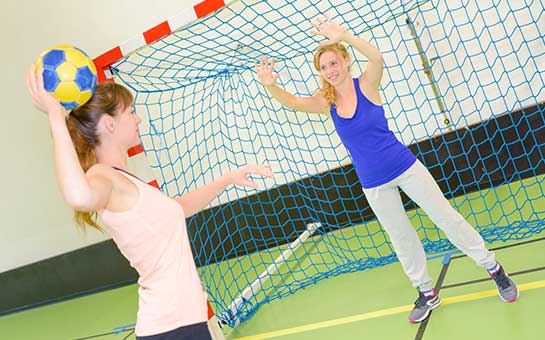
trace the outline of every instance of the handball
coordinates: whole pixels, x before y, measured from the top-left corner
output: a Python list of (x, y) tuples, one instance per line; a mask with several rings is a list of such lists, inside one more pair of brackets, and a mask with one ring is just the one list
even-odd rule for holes
[(48, 49), (41, 53), (36, 62), (36, 72), (41, 67), (43, 67), (44, 88), (56, 98), (65, 109), (70, 110), (74, 109), (86, 103), (91, 97), (95, 89), (97, 82), (97, 73), (96, 68), (93, 62), (85, 52), (73, 46), (67, 45), (59, 45)]

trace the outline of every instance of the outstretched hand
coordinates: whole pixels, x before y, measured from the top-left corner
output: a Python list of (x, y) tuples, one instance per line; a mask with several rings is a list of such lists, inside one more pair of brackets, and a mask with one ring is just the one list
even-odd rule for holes
[(338, 24), (332, 21), (328, 15), (324, 15), (324, 19), (318, 18), (310, 24), (317, 30), (311, 30), (310, 33), (316, 35), (325, 37), (327, 40), (321, 42), (321, 45), (327, 45), (331, 44), (336, 43), (344, 39), (347, 33), (347, 30)]
[(263, 56), (255, 65), (255, 67), (258, 78), (262, 85), (267, 86), (271, 86), (275, 83), (279, 76), (278, 74), (273, 74), (274, 65), (275, 61), (272, 57), (269, 62), (268, 56)]
[(230, 180), (232, 184), (254, 188), (257, 188), (258, 184), (247, 177), (253, 175), (259, 175), (267, 177), (272, 178), (274, 177), (274, 173), (270, 170), (270, 165), (268, 164), (266, 165), (246, 165), (239, 168), (228, 173)]
[(50, 94), (45, 90), (44, 86), (44, 82), (42, 74), (44, 69), (41, 67), (35, 72), (35, 65), (31, 65), (27, 73), (26, 82), (27, 87), (28, 91), (31, 96), (33, 105), (41, 111), (50, 115), (56, 114), (60, 115), (64, 118), (66, 112), (59, 102)]

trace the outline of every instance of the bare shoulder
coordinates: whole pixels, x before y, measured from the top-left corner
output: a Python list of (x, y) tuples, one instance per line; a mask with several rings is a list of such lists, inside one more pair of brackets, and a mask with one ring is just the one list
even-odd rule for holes
[(119, 185), (118, 182), (119, 182), (116, 178), (115, 170), (109, 166), (102, 164), (95, 164), (86, 172), (85, 176), (90, 186), (98, 193), (105, 194), (109, 197), (110, 193), (112, 192), (113, 188)]
[(127, 210), (135, 204), (139, 195), (139, 191), (136, 185), (124, 175), (110, 166), (103, 164), (96, 164), (87, 171), (86, 176), (89, 182), (96, 192), (100, 194), (102, 204), (101, 207), (111, 211), (118, 212)]
[(110, 181), (115, 177), (116, 173), (116, 171), (110, 166), (103, 164), (98, 163), (98, 164), (93, 165), (90, 169), (87, 170), (86, 175), (87, 178), (101, 178), (105, 180), (110, 180)]
[(358, 79), (358, 83), (361, 91), (369, 101), (378, 106), (382, 106), (382, 98), (380, 93), (380, 89), (372, 84), (369, 80), (365, 71)]
[(127, 187), (134, 187), (135, 185), (128, 179), (118, 171), (111, 166), (104, 164), (95, 164), (87, 171), (86, 176), (89, 180), (99, 181), (112, 186), (116, 189), (121, 190), (126, 190)]

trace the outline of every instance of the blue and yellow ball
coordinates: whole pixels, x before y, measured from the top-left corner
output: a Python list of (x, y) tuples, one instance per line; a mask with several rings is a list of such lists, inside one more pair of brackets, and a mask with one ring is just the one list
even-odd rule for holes
[(65, 109), (70, 110), (74, 109), (86, 103), (91, 97), (96, 87), (97, 81), (97, 72), (94, 63), (85, 52), (71, 45), (59, 45), (48, 49), (41, 53), (36, 62), (36, 70), (42, 65), (45, 90), (52, 94), (61, 104)]

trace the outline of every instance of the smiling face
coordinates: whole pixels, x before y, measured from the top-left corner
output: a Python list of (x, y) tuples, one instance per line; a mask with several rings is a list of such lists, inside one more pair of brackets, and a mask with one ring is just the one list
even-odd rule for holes
[(334, 86), (338, 85), (348, 77), (350, 78), (350, 65), (351, 61), (349, 53), (345, 46), (339, 43), (335, 43), (328, 45), (320, 46), (317, 50), (314, 56), (314, 67), (320, 74), (324, 80), (326, 82)]
[(336, 86), (346, 79), (345, 78), (350, 76), (349, 68), (350, 60), (346, 58), (343, 58), (343, 56), (335, 51), (328, 50), (322, 53), (318, 60), (319, 68), (320, 75), (328, 82), (332, 85)]

